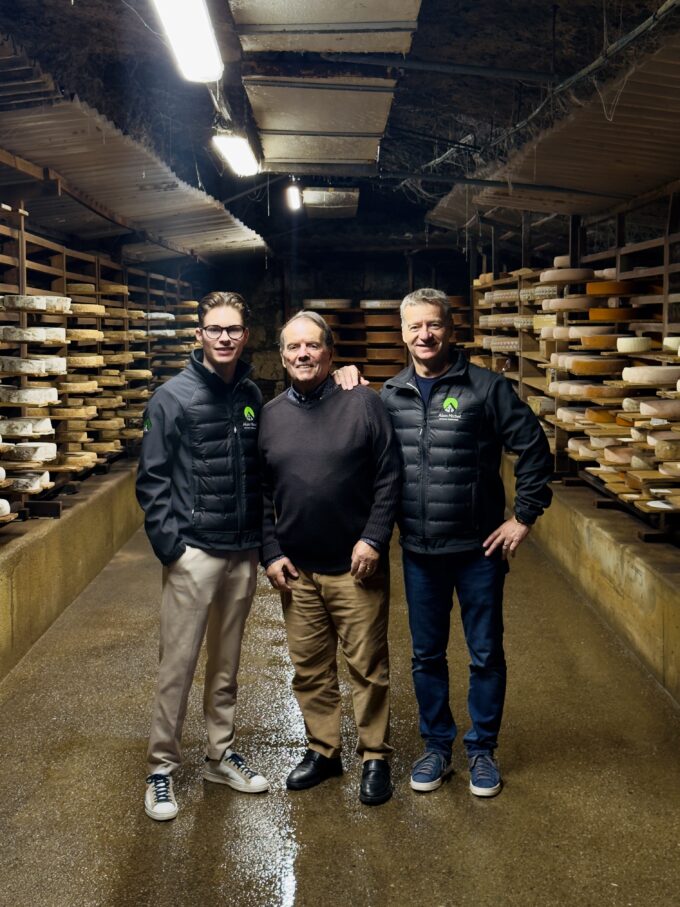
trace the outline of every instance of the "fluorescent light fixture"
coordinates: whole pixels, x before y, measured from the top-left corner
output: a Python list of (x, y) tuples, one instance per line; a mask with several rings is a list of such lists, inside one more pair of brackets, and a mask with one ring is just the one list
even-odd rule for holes
[(237, 176), (253, 176), (259, 172), (259, 164), (246, 138), (240, 136), (227, 134), (217, 134), (212, 137), (213, 146)]
[(292, 211), (299, 211), (302, 207), (302, 195), (299, 186), (293, 182), (286, 187), (286, 200), (288, 208)]
[(223, 71), (223, 64), (207, 8), (204, 0), (152, 0), (168, 38), (182, 76), (189, 81), (198, 82), (216, 82), (221, 78)]

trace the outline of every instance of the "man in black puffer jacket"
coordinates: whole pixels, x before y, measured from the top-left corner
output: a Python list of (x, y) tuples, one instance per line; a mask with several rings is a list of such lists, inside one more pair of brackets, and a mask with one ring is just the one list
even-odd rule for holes
[(233, 751), (237, 675), (243, 632), (255, 590), (261, 530), (261, 496), (257, 444), (257, 429), (262, 402), (260, 391), (248, 377), (250, 369), (238, 360), (248, 339), (248, 308), (240, 294), (214, 292), (201, 299), (196, 339), (203, 349), (193, 351), (186, 369), (156, 390), (146, 409), (136, 495), (145, 514), (145, 527), (153, 548), (163, 567), (159, 677), (147, 756), (146, 814), (158, 821), (173, 819), (178, 813), (171, 777), (181, 760), (180, 741), (190, 688), (206, 628), (207, 663), (204, 691), (204, 709), (208, 739), (203, 778), (252, 794), (268, 790), (270, 784)]
[[(402, 497), (399, 517), (406, 593), (413, 646), (412, 671), (426, 753), (412, 766), (411, 787), (418, 791), (434, 791), (451, 770), (451, 752), (457, 729), (450, 707), (447, 650), (453, 594), (457, 591), (465, 636), (471, 659), (468, 704), (472, 726), (464, 738), (470, 769), (470, 790), (477, 796), (491, 797), (501, 791), (501, 778), (494, 756), (502, 717), (507, 673), (503, 648), (502, 592), (508, 557), (513, 555), (551, 499), (552, 462), (546, 437), (533, 413), (517, 396), (505, 376), (471, 365), (460, 351), (450, 358), (451, 322), (447, 297), (440, 291), (424, 288), (406, 296), (401, 307), (403, 337), (414, 363), (384, 385), (382, 399), (392, 419), (402, 455)], [(514, 515), (506, 520), (504, 488), (499, 474), (503, 447), (517, 453)]]

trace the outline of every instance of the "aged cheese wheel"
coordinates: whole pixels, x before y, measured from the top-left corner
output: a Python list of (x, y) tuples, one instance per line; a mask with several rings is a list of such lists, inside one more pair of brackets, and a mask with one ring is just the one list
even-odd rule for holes
[(618, 337), (616, 343), (616, 347), (619, 352), (628, 353), (640, 353), (649, 351), (652, 346), (652, 342), (650, 338), (644, 337)]
[(72, 394), (95, 393), (99, 388), (99, 383), (95, 380), (88, 380), (80, 382), (71, 381), (59, 385), (60, 391), (67, 395)]
[(680, 379), (680, 366), (636, 366), (623, 369), (622, 377), (624, 381), (630, 383), (657, 386), (663, 386), (675, 383)]
[(43, 362), (17, 357), (4, 356), (0, 355), (0, 371), (6, 373), (16, 375), (30, 375), (34, 376), (46, 374), (45, 366)]
[(84, 295), (94, 295), (96, 291), (95, 284), (87, 282), (74, 282), (68, 284), (68, 292), (73, 294)]
[(592, 350), (613, 350), (618, 349), (618, 341), (623, 338), (613, 334), (595, 334), (581, 337), (581, 344), (585, 349)]
[(540, 339), (552, 339), (554, 334), (555, 326), (545, 326), (540, 328)]
[(66, 332), (66, 337), (68, 340), (96, 342), (104, 339), (104, 332), (94, 329), (69, 328)]
[(33, 361), (42, 363), (46, 374), (53, 375), (61, 375), (66, 374), (67, 368), (66, 357), (34, 354), (27, 358)]
[(630, 465), (632, 469), (643, 470), (654, 468), (654, 459), (642, 456), (642, 455), (633, 453), (631, 457)]
[(5, 499), (0, 498), (0, 517), (8, 516), (11, 512), (11, 508), (9, 502)]
[(605, 268), (605, 269), (594, 270), (594, 277), (599, 279), (606, 280), (615, 280), (617, 275), (616, 268)]
[(623, 281), (609, 280), (603, 281), (588, 282), (586, 285), (586, 293), (596, 296), (604, 296), (609, 297), (629, 294), (633, 292), (631, 281)]
[(640, 400), (639, 410), (642, 415), (659, 418), (663, 418), (675, 420), (680, 420), (680, 400), (665, 399), (657, 398)]
[(35, 435), (40, 435), (53, 434), (54, 430), (50, 418), (30, 418), (22, 417), (17, 419), (7, 418), (0, 419), (0, 436), (11, 437), (21, 437)]
[(557, 284), (568, 283), (581, 283), (593, 279), (593, 269), (581, 268), (558, 268), (556, 269), (549, 269), (541, 272), (539, 279), (541, 283), (553, 283)]
[(604, 458), (606, 462), (614, 463), (624, 465), (630, 463), (633, 454), (631, 446), (612, 446), (604, 449)]
[(612, 334), (615, 330), (613, 326), (587, 325), (571, 325), (566, 329), (568, 339), (581, 339), (590, 336), (600, 336)]
[(627, 359), (617, 358), (596, 358), (584, 357), (575, 360), (570, 366), (570, 370), (576, 375), (607, 375), (619, 372), (626, 366)]
[(62, 327), (44, 327), (46, 341), (51, 342), (57, 342), (64, 343), (66, 340), (66, 329)]
[(621, 388), (613, 386), (588, 384), (585, 391), (586, 395), (593, 398), (615, 398), (621, 396)]
[(129, 289), (127, 285), (118, 283), (100, 282), (100, 292), (103, 293), (115, 295), (128, 295)]
[(49, 472), (25, 472), (12, 477), (12, 490), (15, 491), (29, 493), (36, 493), (50, 486), (50, 479)]
[(106, 309), (103, 305), (92, 303), (72, 303), (70, 311), (71, 315), (85, 315), (102, 316), (106, 315)]
[(7, 309), (14, 310), (43, 311), (47, 310), (46, 296), (35, 296), (10, 294), (2, 297), (2, 306)]
[(640, 412), (641, 398), (627, 397), (622, 400), (622, 409), (626, 412)]
[(557, 269), (564, 268), (569, 268), (571, 263), (570, 254), (564, 254), (566, 255), (555, 256), (553, 263), (553, 268)]
[(590, 436), (590, 446), (595, 450), (601, 450), (605, 448), (615, 446), (621, 442), (616, 438), (608, 437)]
[(0, 402), (20, 404), (25, 403), (27, 404), (40, 405), (58, 401), (58, 394), (57, 389), (52, 387), (30, 388), (18, 388), (6, 385), (0, 385)]
[(47, 296), (45, 299), (45, 305), (46, 311), (52, 313), (65, 314), (70, 312), (72, 303), (70, 297), (54, 296), (55, 297)]
[[(658, 466), (658, 470), (662, 475), (672, 477), (680, 477), (680, 461), (676, 460), (676, 461), (661, 462)], [(662, 457), (657, 449), (655, 452), (658, 457)]]
[(588, 316), (591, 321), (618, 322), (629, 320), (632, 316), (632, 310), (629, 308), (605, 308), (595, 307), (589, 309)]
[(671, 335), (663, 338), (663, 348), (667, 350), (675, 351), (677, 353), (680, 349), (680, 335), (678, 336)]
[(589, 309), (597, 302), (589, 296), (568, 296), (568, 297), (548, 299), (543, 301), (541, 304), (543, 311), (555, 312), (562, 311), (580, 311)]
[(585, 437), (571, 437), (567, 443), (567, 449), (577, 453), (587, 440)]
[(585, 410), (577, 407), (559, 407), (556, 412), (557, 419), (562, 422), (567, 423), (574, 423), (585, 416)]
[(147, 369), (131, 369), (123, 372), (123, 377), (127, 380), (133, 380), (151, 378), (152, 374), (151, 370)]
[(600, 424), (605, 423), (613, 423), (615, 420), (615, 415), (613, 411), (599, 407), (590, 407), (585, 409), (585, 419), (591, 422)]
[(120, 353), (104, 353), (103, 360), (107, 365), (114, 364), (128, 364), (133, 362), (134, 358), (131, 352), (124, 352)]
[(57, 455), (57, 445), (52, 442), (21, 442), (16, 444), (14, 450), (15, 454), (19, 460), (28, 460), (45, 461), (55, 459)]
[(67, 364), (69, 368), (95, 368), (104, 365), (104, 356), (97, 354), (80, 354), (78, 355), (71, 355), (67, 356)]
[(2, 326), (0, 329), (0, 339), (9, 342), (44, 342), (46, 338), (45, 328), (41, 327), (37, 327), (23, 328), (7, 326)]
[(659, 440), (655, 446), (655, 455), (659, 458), (665, 460), (675, 460), (680, 459), (680, 435), (674, 433), (678, 436), (676, 441), (674, 438)]
[(362, 299), (359, 303), (360, 308), (364, 310), (390, 310), (399, 309), (402, 300), (394, 299), (384, 299), (380, 300), (372, 299)]
[(665, 431), (653, 431), (647, 433), (646, 438), (647, 443), (652, 447), (656, 447), (659, 442), (666, 441), (671, 441), (680, 440), (680, 433), (667, 430)]

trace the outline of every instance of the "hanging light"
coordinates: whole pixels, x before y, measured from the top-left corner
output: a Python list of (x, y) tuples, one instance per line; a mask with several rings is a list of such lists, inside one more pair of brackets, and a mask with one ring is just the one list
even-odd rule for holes
[(248, 141), (245, 137), (228, 133), (218, 133), (213, 136), (212, 141), (214, 148), (237, 176), (253, 176), (259, 172), (259, 164), (252, 150)]
[(293, 179), (286, 189), (286, 200), (289, 210), (294, 211), (299, 211), (302, 207), (302, 195), (299, 187)]
[(181, 74), (185, 79), (195, 82), (216, 82), (221, 78), (223, 71), (222, 59), (206, 5), (205, 0), (152, 0), (169, 41)]

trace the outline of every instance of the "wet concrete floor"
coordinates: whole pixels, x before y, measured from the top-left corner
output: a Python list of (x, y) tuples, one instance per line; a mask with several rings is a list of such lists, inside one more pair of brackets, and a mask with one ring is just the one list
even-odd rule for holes
[[(185, 733), (185, 763), (175, 777), (180, 813), (175, 822), (155, 823), (143, 814), (144, 755), (155, 676), (160, 569), (140, 531), (46, 634), (0, 686), (0, 904), (81, 907), (88, 905), (139, 905), (265, 907), (352, 907), (492, 905), (671, 905), (680, 904), (680, 713), (538, 550), (528, 542), (514, 561), (506, 592), (509, 693), (499, 756), (506, 784), (501, 796), (484, 802), (471, 796), (460, 741), (454, 751), (455, 775), (437, 792), (416, 795), (408, 786), (409, 765), (421, 752), (409, 667), (409, 644), (397, 550), (393, 551), (394, 587), (391, 626), (395, 797), (377, 809), (360, 805), (357, 794), (360, 772), (350, 711), (345, 715), (345, 775), (310, 791), (288, 794), (283, 781), (304, 749), (303, 725), (289, 687), (291, 671), (276, 597), (263, 577), (247, 632), (241, 676), (238, 749), (273, 782), (269, 795), (246, 795), (200, 780), (203, 738), (200, 679), (194, 684)], [(451, 647), (454, 709), (465, 731), (466, 659), (457, 620)]]

